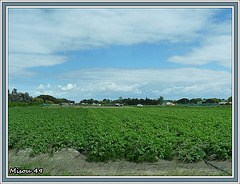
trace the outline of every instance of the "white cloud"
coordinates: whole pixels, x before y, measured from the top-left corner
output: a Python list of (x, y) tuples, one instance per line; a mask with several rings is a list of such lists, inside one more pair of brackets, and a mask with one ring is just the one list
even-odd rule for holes
[(55, 65), (64, 63), (67, 59), (67, 57), (65, 56), (54, 55), (44, 54), (29, 54), (31, 53), (26, 54), (12, 53), (13, 54), (9, 54), (9, 67), (10, 75), (13, 75), (17, 77), (22, 76), (34, 76), (34, 73), (28, 69), (34, 67), (47, 66), (53, 66)]
[(47, 85), (40, 84), (37, 88), (39, 90), (43, 90), (52, 88), (50, 87), (52, 86), (48, 83)]
[(155, 42), (159, 43), (163, 41), (177, 42), (181, 42), (191, 41), (198, 38), (199, 32), (212, 23), (210, 19), (216, 10), (212, 9), (121, 9), (58, 9), (52, 10), (47, 13), (40, 9), (13, 9), (9, 8), (9, 33), (10, 71), (13, 73), (19, 73), (23, 74), (27, 72), (25, 69), (30, 67), (47, 66), (52, 66), (66, 62), (68, 58), (58, 54), (61, 52), (86, 49), (90, 49), (98, 47), (107, 47), (113, 45), (131, 45), (146, 42), (151, 43)]
[(37, 89), (44, 89), (44, 85), (42, 84), (40, 84)]
[(173, 56), (168, 59), (168, 63), (169, 62), (192, 65), (203, 65), (208, 64), (212, 62), (215, 62), (220, 65), (229, 68), (231, 68), (231, 40), (231, 36), (227, 35), (222, 35), (220, 36), (216, 36), (210, 37), (203, 41), (203, 43), (198, 47), (194, 47), (191, 52), (186, 54), (182, 56)]
[(76, 84), (69, 84), (71, 83), (67, 84), (66, 86), (62, 87), (61, 85), (58, 87), (62, 88), (60, 89), (64, 91), (73, 90), (75, 87), (76, 89)]
[(175, 42), (189, 40), (196, 37), (198, 34), (197, 32), (204, 29), (204, 25), (209, 24), (209, 19), (213, 14), (215, 10), (193, 9), (107, 9), (60, 9), (45, 13), (39, 9), (15, 9), (10, 11), (9, 17), (10, 43), (10, 52), (17, 52), (43, 54), (48, 54), (66, 50), (74, 50), (90, 48), (101, 46), (118, 45), (126, 45), (144, 42), (158, 42), (164, 40), (169, 40)]
[[(216, 23), (212, 18), (218, 10), (212, 9), (108, 9), (57, 9), (47, 12), (40, 9), (13, 9), (9, 8), (9, 68), (11, 79), (25, 76), (29, 76), (33, 77), (35, 73), (31, 68), (45, 66), (54, 66), (68, 61), (68, 56), (63, 56), (67, 52), (87, 49), (106, 48), (117, 45), (132, 45), (142, 43), (168, 43), (177, 42), (182, 43), (186, 42), (196, 44), (201, 40), (199, 47), (193, 47), (192, 52), (184, 55), (177, 55), (169, 58), (168, 62), (179, 63), (189, 65), (202, 65), (214, 62), (222, 66), (230, 68), (231, 61), (231, 38), (230, 36), (231, 28), (230, 22)], [(43, 93), (59, 97), (72, 98), (78, 100), (89, 97), (90, 98), (113, 98), (125, 95), (130, 96), (150, 97), (162, 95), (166, 96), (170, 95), (178, 97), (185, 94), (196, 96), (202, 95), (225, 96), (229, 96), (231, 92), (231, 73), (224, 71), (217, 71), (204, 69), (190, 68), (168, 69), (128, 69), (106, 68), (91, 68), (58, 74), (54, 74), (56, 86), (46, 84), (42, 84), (37, 87), (39, 91), (33, 91), (33, 95)]]
[[(161, 96), (177, 99), (185, 96), (190, 98), (191, 97), (214, 97), (225, 98), (231, 96), (231, 73), (226, 71), (216, 71), (208, 69), (187, 68), (169, 69), (156, 69), (152, 68), (144, 69), (129, 69), (107, 68), (92, 68), (88, 69), (84, 69), (72, 72), (68, 72), (54, 75), (56, 81), (60, 80), (69, 84), (64, 86), (60, 85), (54, 90), (56, 90), (55, 94), (63, 94), (77, 101), (86, 98), (95, 98), (99, 99), (106, 98), (116, 98), (120, 96), (127, 97), (148, 97), (153, 98)], [(74, 84), (68, 83), (69, 81), (74, 82)]]

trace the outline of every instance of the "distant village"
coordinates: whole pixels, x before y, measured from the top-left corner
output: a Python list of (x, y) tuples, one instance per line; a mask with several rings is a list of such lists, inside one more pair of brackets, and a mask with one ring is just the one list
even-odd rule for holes
[(140, 98), (142, 99), (134, 98), (125, 98), (119, 97), (118, 99), (114, 100), (106, 99), (100, 100), (88, 99), (84, 99), (79, 102), (72, 101), (65, 98), (56, 98), (50, 95), (40, 95), (34, 98), (30, 96), (28, 92), (22, 93), (23, 92), (18, 92), (17, 89), (13, 89), (11, 93), (8, 89), (8, 98), (9, 106), (21, 106), (42, 105), (46, 105), (44, 106), (52, 105), (69, 106), (76, 105), (80, 105), (84, 106), (88, 105), (95, 106), (115, 106), (120, 107), (126, 105), (135, 105), (139, 107), (141, 107), (144, 105), (153, 105), (174, 106), (178, 105), (197, 106), (215, 106), (228, 105), (232, 105), (232, 96), (227, 99), (223, 99), (213, 98), (209, 99), (195, 98), (190, 99), (186, 98), (182, 98), (178, 100), (165, 100), (161, 95), (159, 98), (155, 99), (145, 98), (146, 99)]

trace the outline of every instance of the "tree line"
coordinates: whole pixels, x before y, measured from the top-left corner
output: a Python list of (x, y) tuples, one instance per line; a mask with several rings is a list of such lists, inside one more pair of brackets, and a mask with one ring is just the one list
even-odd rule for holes
[[(105, 99), (102, 100), (88, 99), (81, 100), (78, 104), (99, 104), (114, 105), (117, 103), (127, 105), (135, 105), (139, 104), (146, 105), (162, 105), (167, 102), (171, 102), (175, 104), (196, 104), (199, 102), (203, 101), (206, 103), (232, 102), (232, 97), (229, 97), (226, 101), (225, 99), (211, 98), (210, 99), (194, 98), (190, 99), (186, 98), (182, 98), (178, 100), (164, 100), (163, 96), (158, 97), (160, 98), (155, 99), (145, 98), (146, 99), (140, 98), (141, 99), (135, 98), (125, 98), (119, 97), (119, 98), (115, 100)], [(56, 98), (50, 95), (40, 95), (34, 98), (30, 96), (28, 92), (23, 93), (18, 91), (14, 88), (11, 93), (8, 89), (8, 98), (9, 106), (27, 106), (31, 105), (52, 104), (60, 104), (68, 103), (75, 104), (75, 101), (69, 100), (65, 98)]]
[(8, 105), (9, 107), (20, 106), (30, 106), (34, 105), (51, 104), (57, 104), (70, 103), (74, 103), (76, 102), (63, 98), (56, 98), (50, 95), (40, 95), (34, 98), (31, 96), (30, 96), (28, 92), (22, 93), (23, 92), (18, 92), (16, 88), (14, 88), (10, 94), (10, 92), (8, 89)]
[(99, 100), (89, 99), (85, 99), (80, 101), (79, 103), (82, 104), (94, 104), (92, 103), (99, 104), (114, 104), (118, 103), (126, 105), (135, 105), (139, 104), (146, 105), (162, 105), (167, 102), (171, 102), (175, 104), (196, 104), (199, 102), (203, 101), (206, 103), (211, 103), (228, 102), (232, 102), (232, 97), (230, 97), (226, 100), (227, 99), (209, 98), (211, 99), (199, 98), (194, 98), (190, 99), (186, 98), (182, 98), (178, 100), (164, 100), (164, 99), (161, 95), (160, 97), (156, 99), (152, 99), (146, 98), (145, 99), (141, 98), (142, 99), (134, 98), (125, 98), (119, 97), (119, 98), (115, 100), (105, 99), (98, 101)]
[(203, 101), (206, 103), (212, 103), (227, 102), (232, 102), (232, 97), (229, 97), (227, 100), (225, 99), (212, 98), (208, 99), (196, 98), (191, 99), (183, 98), (174, 102), (178, 103), (176, 104), (197, 104), (198, 102)]
[(127, 105), (135, 105), (139, 104), (146, 105), (158, 105), (158, 104), (162, 105), (164, 103), (164, 99), (161, 95), (160, 98), (156, 99), (144, 98), (146, 99), (140, 98), (142, 99), (134, 98), (125, 98), (119, 97), (119, 98), (115, 100), (105, 99), (98, 101), (100, 100), (95, 100), (91, 98), (92, 99), (85, 99), (80, 101), (79, 103), (82, 104), (94, 104), (92, 103), (99, 104), (111, 104), (113, 105), (117, 103)]

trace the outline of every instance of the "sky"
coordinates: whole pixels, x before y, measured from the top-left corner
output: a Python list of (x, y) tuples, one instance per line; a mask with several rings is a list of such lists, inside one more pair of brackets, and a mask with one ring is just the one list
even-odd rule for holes
[(80, 100), (93, 98), (99, 100), (106, 99), (129, 98), (148, 98), (155, 99), (161, 96), (165, 99), (176, 100), (183, 98), (217, 98), (226, 99), (232, 95), (232, 59), (231, 55), (232, 25), (232, 10), (228, 8), (220, 8), (216, 9), (210, 8), (199, 9), (194, 8), (160, 9), (121, 9), (113, 8), (81, 9), (77, 8), (71, 9), (29, 9), (9, 8), (8, 33), (8, 74), (9, 78), (8, 87), (10, 91), (15, 88), (20, 92), (27, 92), (34, 97), (43, 94), (51, 95), (57, 98), (65, 98), (79, 102)]

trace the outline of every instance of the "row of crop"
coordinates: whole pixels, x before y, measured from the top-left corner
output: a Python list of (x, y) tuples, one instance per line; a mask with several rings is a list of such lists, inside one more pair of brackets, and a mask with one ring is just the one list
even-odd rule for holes
[[(27, 147), (33, 147), (32, 155), (39, 153), (60, 149), (64, 147), (69, 147), (74, 148), (83, 153), (87, 154), (89, 161), (104, 161), (120, 159), (125, 159), (136, 162), (145, 161), (155, 161), (157, 157), (164, 159), (171, 159), (176, 158), (181, 161), (190, 162), (197, 161), (204, 157), (215, 159), (227, 159), (231, 158), (231, 132), (227, 131), (231, 128), (231, 123), (216, 117), (226, 116), (230, 113), (228, 108), (220, 113), (214, 109), (208, 109), (209, 117), (204, 120), (205, 109), (199, 109), (175, 108), (123, 109), (95, 109), (73, 108), (43, 108), (35, 107), (33, 108), (13, 108), (9, 110), (9, 147), (23, 149)], [(197, 118), (192, 118), (194, 113)], [(220, 134), (224, 133), (224, 137)], [(221, 122), (215, 123), (221, 120)]]
[(36, 106), (41, 106), (44, 104), (40, 102), (8, 102), (8, 107), (21, 107)]
[[(145, 119), (144, 124), (148, 126), (144, 128), (147, 132), (151, 131), (148, 127), (152, 125), (156, 128), (157, 134), (162, 137), (160, 132), (166, 131), (165, 125), (168, 124), (169, 128), (166, 135), (165, 133), (165, 138), (171, 139), (172, 147), (178, 159), (182, 160), (191, 161), (199, 160), (202, 157), (206, 156), (210, 158), (222, 159), (226, 159), (231, 158), (231, 133), (231, 109), (229, 108), (222, 109), (214, 108), (200, 108), (196, 109), (182, 108), (172, 108), (171, 114), (170, 114), (168, 109), (166, 118), (164, 118), (165, 114), (163, 108), (161, 112), (158, 111), (159, 117), (156, 117), (157, 113), (155, 114), (155, 118), (151, 118), (152, 114), (153, 113), (149, 112), (144, 114), (144, 111), (134, 114), (142, 114)], [(143, 131), (139, 131), (138, 127), (143, 125), (135, 123), (136, 126), (134, 130), (140, 133), (144, 133)], [(205, 116), (207, 113), (210, 117), (200, 118)], [(134, 113), (129, 114), (131, 117)], [(172, 118), (169, 117), (172, 113)], [(160, 119), (160, 121), (155, 122)], [(229, 119), (225, 118), (228, 117)]]
[[(158, 118), (152, 119), (145, 114), (144, 115), (144, 111), (140, 113), (136, 113), (136, 108), (131, 112), (127, 111), (124, 114), (120, 111), (115, 110), (107, 111), (109, 114), (107, 115), (102, 109), (101, 115), (106, 114), (104, 115), (108, 117), (106, 121), (109, 121), (110, 117), (116, 117), (123, 120), (121, 124), (120, 132), (124, 134), (118, 135), (123, 138), (124, 136), (123, 143), (127, 135), (133, 135), (129, 140), (133, 143), (128, 143), (128, 147), (136, 147), (138, 148), (133, 150), (135, 156), (133, 160), (135, 161), (139, 161), (140, 155), (138, 159), (136, 151), (149, 155), (153, 155), (146, 151), (146, 149), (152, 140), (157, 143), (152, 146), (153, 150), (158, 150), (158, 152), (154, 151), (152, 153), (161, 158), (167, 158), (169, 159), (175, 157), (182, 161), (191, 162), (200, 160), (202, 157), (206, 157), (216, 159), (227, 159), (231, 158), (231, 132), (226, 132), (224, 140), (216, 129), (211, 126), (217, 122), (211, 122), (211, 118), (209, 119), (205, 119), (208, 123), (208, 127), (205, 126), (207, 122), (195, 122), (190, 119), (192, 118), (182, 118), (176, 117), (177, 122), (173, 122), (173, 118), (163, 119), (165, 120), (161, 122), (157, 121)], [(135, 138), (139, 135), (142, 137), (147, 134), (147, 139), (139, 141), (139, 140)], [(170, 127), (168, 131), (164, 126), (168, 123)], [(219, 125), (224, 124), (224, 122), (218, 122)], [(94, 153), (98, 153), (96, 146)], [(164, 117), (164, 113), (160, 115), (162, 117)], [(208, 128), (208, 132), (205, 132), (206, 128)], [(147, 144), (142, 144), (142, 142), (147, 142)], [(138, 118), (133, 116), (137, 114)], [(142, 123), (138, 121), (143, 119)], [(212, 133), (213, 137), (208, 135)], [(97, 160), (102, 157), (96, 157)], [(154, 128), (152, 127), (156, 121)], [(160, 125), (156, 129), (156, 125)], [(228, 121), (229, 125), (232, 123)], [(223, 144), (224, 141), (228, 143)], [(129, 118), (127, 113), (129, 112)], [(155, 135), (152, 138), (151, 135)], [(94, 116), (96, 117), (96, 113)]]

